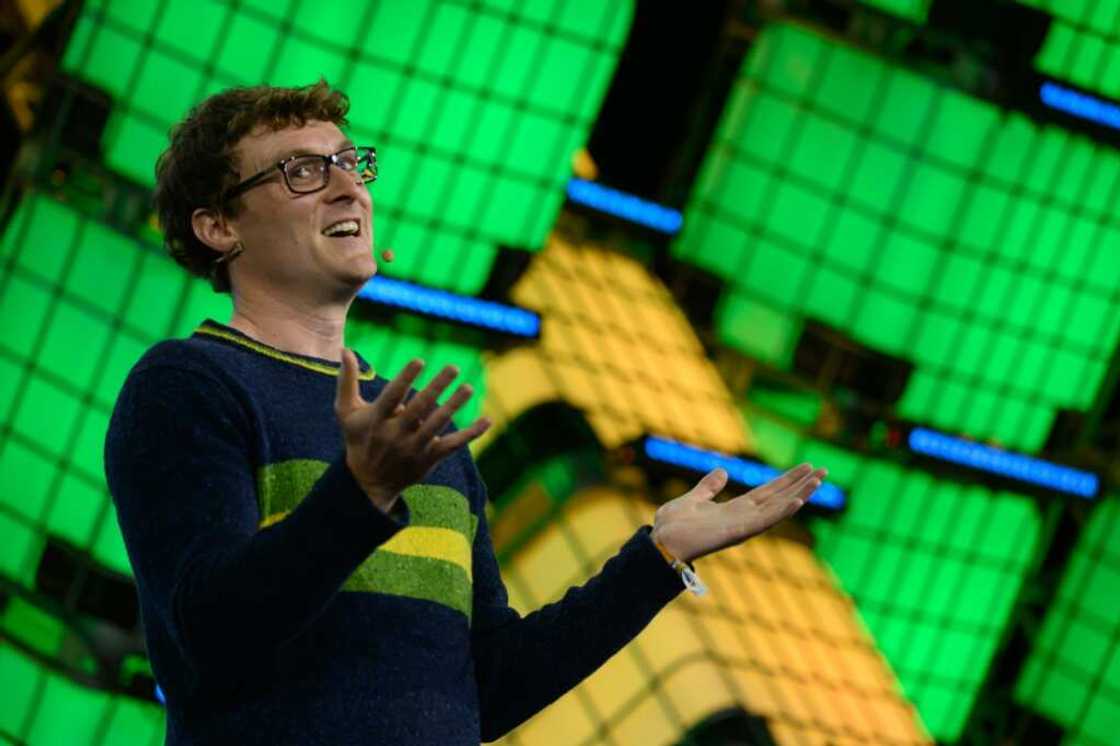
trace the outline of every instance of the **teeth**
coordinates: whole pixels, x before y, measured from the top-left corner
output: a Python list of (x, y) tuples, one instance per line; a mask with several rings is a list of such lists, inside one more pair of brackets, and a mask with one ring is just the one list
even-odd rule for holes
[(359, 225), (357, 221), (353, 220), (344, 220), (329, 226), (321, 232), (326, 236), (347, 235), (356, 235), (359, 230)]

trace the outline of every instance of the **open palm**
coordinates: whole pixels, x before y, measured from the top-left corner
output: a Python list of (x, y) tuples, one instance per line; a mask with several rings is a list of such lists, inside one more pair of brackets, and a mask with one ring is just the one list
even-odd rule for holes
[(677, 559), (689, 561), (742, 542), (764, 531), (796, 512), (820, 485), (827, 474), (826, 469), (816, 469), (806, 463), (792, 468), (769, 482), (724, 502), (715, 502), (714, 498), (724, 489), (728, 480), (727, 472), (719, 468), (708, 473), (690, 491), (660, 507), (656, 513), (652, 537)]

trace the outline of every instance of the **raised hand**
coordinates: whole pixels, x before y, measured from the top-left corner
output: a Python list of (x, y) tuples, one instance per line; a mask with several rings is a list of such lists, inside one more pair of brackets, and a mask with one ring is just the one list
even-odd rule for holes
[(409, 390), (425, 366), (421, 360), (412, 360), (370, 403), (363, 400), (359, 387), (359, 367), (354, 352), (344, 348), (336, 392), (335, 411), (343, 434), (347, 465), (359, 484), (377, 507), (388, 513), (403, 489), (423, 479), (445, 456), (479, 436), (489, 428), (491, 422), (481, 417), (469, 427), (445, 436), (440, 435), (453, 416), (473, 394), (470, 384), (461, 384), (441, 406), (437, 399), (460, 373), (454, 366), (445, 366), (424, 389), (405, 402)]
[(823, 469), (815, 469), (807, 463), (795, 467), (765, 484), (725, 502), (717, 503), (713, 499), (727, 485), (728, 475), (724, 470), (717, 468), (706, 475), (687, 493), (661, 506), (656, 513), (652, 536), (673, 556), (686, 562), (746, 540), (764, 531), (796, 512), (820, 485), (828, 472)]

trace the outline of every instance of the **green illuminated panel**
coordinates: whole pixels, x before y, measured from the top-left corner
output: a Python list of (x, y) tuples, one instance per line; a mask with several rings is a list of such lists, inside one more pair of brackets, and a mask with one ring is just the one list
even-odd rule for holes
[(95, 746), (114, 746), (118, 744), (135, 744), (139, 746), (156, 746), (164, 741), (163, 710), (154, 703), (137, 701), (86, 687), (71, 681), (39, 663), (5, 641), (0, 640), (0, 679), (5, 685), (5, 696), (0, 699), (0, 740), (37, 746), (61, 746), (79, 743)]
[(858, 0), (863, 4), (920, 24), (925, 22), (932, 0)]
[(764, 29), (744, 62), (686, 211), (683, 231), (672, 246), (675, 255), (723, 277), (729, 284), (716, 309), (717, 334), (726, 345), (786, 369), (806, 317), (842, 330), (869, 347), (912, 361), (916, 369), (897, 407), (901, 416), (1026, 451), (1043, 445), (1058, 409), (1086, 410), (1093, 403), (1120, 333), (1120, 220), (1113, 206), (1120, 195), (1120, 153), (1080, 137), (996, 108), (798, 26), (775, 24)]
[(828, 561), (855, 600), (869, 628), (934, 737), (951, 743), (959, 736), (1004, 631), (1033, 555), (1040, 530), (1038, 514), (1029, 500), (1019, 495), (946, 482), (884, 462), (855, 457), (808, 441), (796, 459), (838, 466), (848, 477), (850, 508), (837, 523), (819, 522), (814, 525), (819, 554)]
[(1015, 696), (1021, 703), (1041, 712), (1068, 730), (1063, 745), (1088, 746), (1114, 742), (1120, 721), (1120, 497), (1111, 494), (1097, 506), (1078, 542), (1060, 585), (1055, 603), (1051, 606), (1017, 684)]
[(380, 3), (370, 0), (221, 3), (214, 0), (92, 0), (85, 4), (62, 64), (67, 71), (109, 91), (116, 98), (103, 141), (107, 164), (140, 183), (152, 185), (155, 159), (167, 144), (166, 130), (207, 94), (230, 86), (260, 84), (305, 85), (323, 77), (350, 94), (353, 137), (378, 146), (382, 175), (373, 190), (379, 246), (393, 247), (397, 258), (386, 273), (471, 294), (483, 288), (499, 244), (536, 251), (543, 244), (563, 200), (573, 152), (584, 143), (629, 29), (633, 4), (547, 0), (530, 4), (450, 0)]
[(486, 396), (484, 368), (480, 349), (445, 337), (448, 329), (414, 319), (404, 325), (406, 329), (391, 329), (381, 323), (366, 321), (352, 316), (347, 325), (346, 340), (348, 345), (359, 350), (381, 376), (392, 379), (415, 357), (425, 361), (426, 366), (414, 387), (422, 389), (443, 366), (452, 365), (458, 367), (459, 375), (446, 393), (445, 398), (459, 384), (469, 384), (475, 393), (453, 418), (455, 426), (468, 427), (481, 413), (482, 402)]
[(1120, 97), (1120, 0), (1018, 0), (1023, 4), (1043, 10), (1054, 17), (1049, 31), (1035, 60), (1036, 67), (1042, 72), (1114, 98)]
[[(896, 673), (908, 699), (916, 705), (926, 726), (939, 742), (954, 743), (962, 731), (1014, 610), (1014, 603), (1036, 559), (1041, 528), (1038, 512), (1028, 497), (938, 479), (929, 474), (806, 438), (788, 423), (791, 399), (751, 390), (745, 412), (750, 429), (758, 435), (763, 457), (780, 468), (806, 461), (829, 468), (829, 479), (847, 490), (849, 506), (837, 519), (813, 520), (809, 526), (816, 539), (815, 550), (833, 568), (845, 590), (851, 594), (871, 634)], [(799, 407), (807, 407), (813, 399), (801, 394)]]
[(184, 315), (197, 287), (226, 305), (224, 310), (214, 309), (220, 319), (228, 317), (228, 298), (214, 295), (150, 248), (142, 251), (136, 242), (84, 217), (61, 203), (31, 193), (19, 205), (0, 240), (0, 252), (10, 260), (0, 275), (0, 306), (14, 334), (0, 339), (0, 358), (6, 379), (0, 407), (9, 436), (0, 443), (0, 474), (3, 478), (0, 518), (5, 544), (3, 574), (30, 587), (46, 534), (91, 553), (98, 563), (127, 574), (128, 564), (105, 488), (101, 455), (111, 407), (129, 369), (149, 346), (166, 335), (186, 333), (194, 322)]

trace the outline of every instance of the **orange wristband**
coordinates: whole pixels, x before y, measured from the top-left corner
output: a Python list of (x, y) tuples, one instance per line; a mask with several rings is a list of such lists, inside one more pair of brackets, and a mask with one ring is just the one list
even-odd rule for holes
[(660, 542), (653, 540), (655, 546), (672, 569), (678, 573), (683, 583), (688, 590), (697, 596), (704, 595), (707, 591), (706, 587), (689, 564), (673, 556)]
[(672, 556), (664, 546), (658, 541), (654, 540), (655, 546), (666, 561), (666, 562), (672, 566), (676, 561), (676, 558)]

